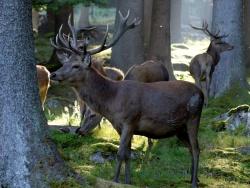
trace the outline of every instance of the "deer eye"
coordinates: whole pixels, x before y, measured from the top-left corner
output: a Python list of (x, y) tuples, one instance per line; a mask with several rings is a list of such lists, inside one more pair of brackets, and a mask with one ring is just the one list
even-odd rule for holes
[(81, 66), (79, 65), (73, 65), (73, 67), (71, 68), (77, 69)]

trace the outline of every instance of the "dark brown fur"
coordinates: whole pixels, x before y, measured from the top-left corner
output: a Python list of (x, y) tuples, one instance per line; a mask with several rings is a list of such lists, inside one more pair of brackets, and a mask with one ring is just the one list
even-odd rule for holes
[(169, 79), (169, 75), (167, 70), (165, 66), (161, 63), (157, 61), (150, 60), (138, 65), (134, 65), (130, 68), (126, 74), (124, 79), (127, 80), (134, 80), (142, 82), (147, 82), (145, 83), (160, 81), (168, 81)]
[[(147, 83), (159, 81), (168, 81), (169, 79), (168, 71), (164, 65), (158, 61), (149, 60), (139, 65), (135, 65), (130, 68), (127, 72), (124, 79), (127, 80), (134, 80)], [(103, 117), (98, 114), (97, 114), (90, 110), (92, 109), (88, 109), (85, 114), (85, 119), (83, 124), (82, 124), (80, 129), (77, 129), (77, 133), (81, 134), (82, 135), (86, 135), (100, 124), (102, 118)], [(106, 75), (113, 80), (122, 80), (120, 74), (117, 75), (117, 71), (113, 73), (113, 68), (109, 69), (111, 68), (105, 66), (103, 71), (100, 71), (102, 75)], [(150, 138), (148, 141), (149, 149), (151, 148), (152, 144), (152, 142)], [(99, 68), (103, 66), (95, 66)], [(109, 73), (108, 70), (112, 72)]]
[(131, 147), (131, 140), (134, 134), (145, 136), (152, 138), (164, 138), (176, 135), (182, 141), (188, 146), (192, 155), (192, 183), (193, 187), (197, 187), (197, 176), (199, 153), (199, 149), (197, 137), (199, 124), (203, 103), (203, 94), (196, 86), (191, 83), (183, 81), (156, 82), (152, 83), (142, 83), (135, 81), (113, 81), (102, 76), (95, 68), (82, 64), (78, 64), (78, 69), (72, 69), (75, 63), (70, 64), (65, 64), (58, 70), (51, 74), (51, 79), (66, 82), (75, 87), (82, 99), (88, 104), (90, 108), (97, 112), (109, 120), (120, 136), (120, 146), (118, 152), (118, 161), (114, 180), (118, 182), (122, 160), (125, 161), (125, 182), (130, 184), (130, 161), (129, 159)]

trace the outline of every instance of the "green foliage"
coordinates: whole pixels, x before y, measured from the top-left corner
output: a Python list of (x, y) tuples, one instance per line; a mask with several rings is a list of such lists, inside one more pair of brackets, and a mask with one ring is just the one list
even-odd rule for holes
[(224, 131), (226, 128), (227, 122), (225, 121), (213, 121), (211, 125), (212, 130), (213, 130), (217, 132)]
[(99, 6), (106, 6), (108, 0), (32, 0), (33, 7), (37, 9), (45, 8), (48, 9), (55, 11), (59, 10), (61, 7), (66, 6), (72, 6), (77, 4), (82, 3), (87, 6), (88, 6), (93, 3)]
[(72, 178), (67, 179), (69, 180), (57, 181), (51, 181), (50, 184), (50, 188), (80, 188), (84, 187), (80, 185)]
[(50, 39), (53, 35), (53, 33), (49, 33), (43, 36), (35, 36), (34, 39), (36, 51), (35, 52), (35, 57), (36, 59), (38, 64), (46, 64), (49, 60), (52, 54), (53, 50), (52, 46), (50, 44)]

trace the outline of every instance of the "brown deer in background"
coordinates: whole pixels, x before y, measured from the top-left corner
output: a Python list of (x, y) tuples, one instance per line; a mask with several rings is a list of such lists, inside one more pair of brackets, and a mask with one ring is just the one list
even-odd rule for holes
[(139, 65), (134, 65), (131, 67), (129, 69), (125, 75), (124, 79), (127, 80), (134, 80), (147, 83), (161, 81), (167, 81), (169, 80), (169, 76), (168, 71), (164, 65), (159, 61), (153, 60), (149, 60)]
[(50, 73), (45, 66), (40, 65), (36, 65), (38, 81), (39, 89), (39, 93), (42, 106), (42, 107), (44, 111), (44, 105), (46, 98), (48, 89), (50, 85)]
[(66, 63), (59, 69), (51, 74), (51, 79), (69, 84), (77, 90), (80, 96), (86, 103), (89, 107), (109, 120), (114, 128), (120, 136), (120, 144), (117, 156), (117, 163), (114, 181), (118, 182), (122, 162), (125, 161), (125, 183), (131, 183), (130, 178), (130, 164), (131, 142), (133, 135), (140, 135), (152, 138), (163, 138), (170, 137), (175, 135), (188, 147), (192, 157), (192, 179), (192, 188), (197, 187), (197, 179), (199, 155), (199, 147), (197, 138), (201, 113), (203, 104), (203, 94), (200, 89), (191, 83), (183, 81), (176, 81), (145, 83), (130, 80), (118, 81), (114, 81), (103, 76), (91, 65), (91, 56), (113, 46), (126, 31), (135, 27), (141, 22), (137, 19), (133, 19), (132, 23), (128, 24), (129, 13), (124, 18), (120, 12), (120, 21), (118, 25), (118, 30), (114, 35), (113, 40), (108, 44), (106, 44), (108, 29), (100, 47), (93, 49), (79, 49), (76, 44), (77, 42), (75, 31), (70, 22), (69, 25), (74, 40), (70, 41), (57, 36), (56, 44), (52, 42), (55, 47), (68, 53), (77, 53), (84, 58), (77, 61), (75, 60), (70, 63)]
[[(211, 41), (207, 50), (205, 53), (197, 55), (192, 59), (190, 65), (189, 70), (191, 74), (194, 79), (197, 86), (202, 89), (203, 92), (205, 97), (205, 105), (209, 104), (208, 103), (208, 100), (210, 88), (210, 84), (215, 67), (218, 63), (220, 59), (220, 54), (225, 51), (229, 51), (233, 49), (233, 46), (226, 42), (221, 40), (229, 35), (219, 35), (221, 31), (219, 31), (214, 34), (208, 30), (208, 24), (204, 21), (202, 26), (201, 28), (192, 26), (191, 27), (197, 30), (201, 30), (202, 31), (211, 38)], [(205, 87), (204, 85), (202, 82), (205, 82)]]

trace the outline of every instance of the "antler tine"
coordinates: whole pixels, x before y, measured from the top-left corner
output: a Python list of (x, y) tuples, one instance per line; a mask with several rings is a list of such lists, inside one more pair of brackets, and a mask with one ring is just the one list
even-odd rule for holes
[(71, 23), (71, 13), (68, 18), (68, 25), (70, 29), (72, 36), (72, 38), (70, 38), (69, 36), (68, 41), (70, 41), (69, 43), (69, 47), (75, 52), (80, 55), (81, 55), (85, 52), (81, 50), (77, 47), (77, 33), (75, 29)]
[(61, 43), (66, 47), (69, 48), (69, 43), (67, 42), (62, 34), (62, 30), (63, 24), (62, 24), (59, 29), (58, 35)]
[(88, 51), (88, 49), (87, 51), (85, 47), (86, 52), (92, 55), (100, 52), (107, 49), (106, 45), (105, 45), (107, 40), (108, 34), (108, 24), (106, 27), (106, 31), (101, 45), (98, 47), (94, 49)]
[(113, 38), (111, 42), (107, 45), (106, 42), (108, 34), (108, 26), (107, 29), (106, 34), (105, 34), (103, 42), (101, 46), (95, 49), (94, 49), (87, 51), (88, 53), (92, 54), (92, 55), (107, 49), (111, 47), (116, 44), (121, 37), (126, 31), (135, 27), (141, 23), (141, 20), (139, 18), (135, 18), (130, 24), (127, 24), (128, 19), (130, 14), (130, 10), (129, 9), (126, 16), (123, 16), (121, 12), (119, 10), (118, 14), (119, 12), (120, 23), (119, 23), (117, 32), (115, 33)]
[(204, 32), (204, 33), (210, 37), (214, 38), (215, 39), (221, 38), (221, 36), (218, 36), (220, 32), (220, 31), (215, 34), (214, 34), (210, 31), (209, 31), (208, 27), (208, 23), (204, 20), (202, 24), (202, 28), (197, 27), (190, 25), (193, 29), (200, 30)]
[(83, 32), (85, 35), (85, 32), (89, 32), (95, 30), (96, 30), (96, 26), (89, 26), (85, 27), (82, 27), (77, 30), (77, 34), (79, 32)]
[(123, 16), (120, 10), (119, 9), (119, 13), (118, 11), (121, 21), (122, 23), (122, 21), (125, 22), (127, 21), (130, 14), (130, 10), (129, 8), (126, 16)]
[(207, 22), (204, 20), (202, 24), (202, 27), (201, 28), (199, 27), (194, 26), (190, 24), (190, 25), (193, 29), (200, 30), (204, 32), (206, 31), (206, 29), (208, 26)]
[(61, 47), (59, 43), (58, 34), (56, 36), (56, 45), (54, 42), (52, 38), (50, 38), (50, 42), (52, 46), (58, 50), (63, 50), (70, 53), (73, 53), (73, 51), (67, 48)]
[(72, 43), (71, 46), (76, 46), (76, 42), (77, 38), (74, 27), (72, 26), (71, 21), (71, 13), (68, 18), (68, 25), (70, 29), (72, 36), (72, 41), (73, 45)]
[(218, 34), (220, 34), (220, 30), (218, 30), (214, 37), (214, 38), (219, 39), (225, 38), (229, 36), (228, 34), (220, 35)]

